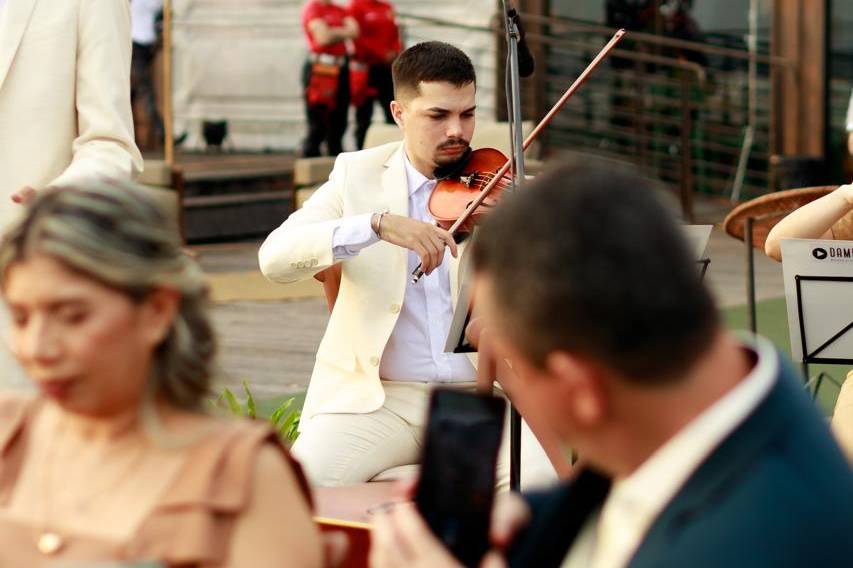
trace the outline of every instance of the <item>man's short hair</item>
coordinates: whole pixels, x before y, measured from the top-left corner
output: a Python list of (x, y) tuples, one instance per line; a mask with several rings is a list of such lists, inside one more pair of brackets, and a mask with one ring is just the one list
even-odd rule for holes
[(537, 367), (543, 368), (549, 352), (564, 351), (588, 358), (634, 381), (650, 385), (676, 381), (707, 351), (718, 328), (718, 316), (711, 296), (701, 282), (696, 260), (690, 254), (681, 228), (675, 223), (674, 216), (659, 200), (653, 183), (624, 167), (584, 159), (548, 172), (503, 201), (484, 223), (473, 245), (475, 268), (488, 276), (510, 341)]
[(447, 43), (436, 41), (429, 41), (416, 44), (402, 52), (395, 60), (392, 66), (392, 73), (394, 88), (394, 95), (397, 100), (404, 96), (416, 96), (420, 94), (419, 87), (421, 82), (448, 82), (459, 88), (471, 83), (476, 84), (476, 76), (473, 64), (467, 55), (459, 49)]

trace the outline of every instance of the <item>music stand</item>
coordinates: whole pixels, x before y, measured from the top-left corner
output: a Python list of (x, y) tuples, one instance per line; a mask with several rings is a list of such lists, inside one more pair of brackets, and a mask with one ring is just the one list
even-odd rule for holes
[(709, 257), (704, 256), (707, 245), (714, 225), (681, 225), (688, 244), (692, 251), (700, 270), (700, 280), (704, 280), (708, 268), (711, 261)]
[(765, 241), (770, 230), (784, 217), (799, 207), (833, 191), (838, 186), (818, 186), (786, 190), (767, 194), (740, 204), (728, 214), (723, 224), (724, 231), (732, 237), (742, 240), (745, 246), (746, 286), (746, 298), (750, 329), (753, 333), (757, 333), (757, 316), (755, 282), (755, 265), (754, 252), (756, 248), (763, 252)]
[(812, 379), (809, 375), (809, 364), (830, 364), (853, 365), (853, 299), (853, 242), (804, 239), (783, 239), (782, 244), (783, 265), (791, 342), (792, 357), (801, 364), (806, 385), (815, 384), (813, 395), (817, 395), (823, 379), (827, 378), (837, 385), (837, 381), (823, 371)]

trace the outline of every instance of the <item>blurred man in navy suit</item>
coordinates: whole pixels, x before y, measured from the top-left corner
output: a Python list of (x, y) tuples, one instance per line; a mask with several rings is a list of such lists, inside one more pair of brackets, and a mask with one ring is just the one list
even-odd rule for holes
[[(725, 330), (678, 227), (657, 199), (651, 184), (630, 171), (588, 162), (553, 170), (505, 201), (488, 219), (473, 243), (477, 276), (476, 301), (497, 352), (510, 361), (517, 376), (501, 384), (514, 402), (537, 410), (555, 434), (579, 453), (582, 463), (569, 483), (549, 492), (533, 496), (494, 526), (496, 549), (485, 559), (488, 565), (630, 568), (771, 567), (839, 566), (853, 563), (853, 474), (799, 380), (768, 341), (758, 338), (737, 338)], [(375, 566), (455, 565), (412, 507), (402, 506), (377, 519), (372, 556)], [(526, 526), (509, 539), (506, 526)]]

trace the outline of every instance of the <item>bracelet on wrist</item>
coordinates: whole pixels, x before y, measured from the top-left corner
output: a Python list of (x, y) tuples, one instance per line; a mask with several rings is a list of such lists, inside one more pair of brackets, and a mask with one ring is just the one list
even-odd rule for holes
[(371, 218), (371, 228), (376, 235), (381, 239), (381, 225), (383, 217), (389, 211), (374, 212)]
[(382, 211), (384, 212), (379, 213), (375, 232), (380, 239), (382, 238), (381, 229), (382, 221), (384, 217), (387, 213), (387, 211)]

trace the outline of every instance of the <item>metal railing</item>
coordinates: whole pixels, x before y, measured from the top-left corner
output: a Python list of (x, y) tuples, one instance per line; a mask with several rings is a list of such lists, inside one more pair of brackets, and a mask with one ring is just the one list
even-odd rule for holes
[[(765, 193), (770, 185), (770, 141), (772, 136), (770, 114), (770, 68), (792, 66), (791, 62), (759, 52), (752, 55), (748, 50), (724, 45), (693, 42), (641, 33), (630, 33), (627, 39), (579, 95), (581, 103), (569, 106), (553, 127), (548, 142), (551, 151), (561, 148), (594, 153), (631, 162), (679, 190), (685, 214), (692, 216), (692, 193), (697, 192), (728, 197), (732, 194), (749, 121), (749, 88), (755, 89), (757, 103), (754, 117), (752, 143), (746, 160), (740, 196), (746, 198)], [(600, 26), (558, 18), (546, 18), (524, 15), (546, 31), (529, 39), (546, 47), (547, 63), (544, 85), (549, 102), (559, 92), (563, 83), (582, 65), (613, 30)], [(758, 65), (755, 80), (750, 86), (747, 69), (750, 59)]]
[[(691, 195), (696, 192), (729, 198), (733, 192), (750, 116), (748, 99), (753, 88), (756, 101), (753, 119), (752, 143), (743, 166), (743, 180), (738, 192), (741, 199), (748, 199), (775, 189), (770, 157), (774, 132), (771, 110), (771, 71), (789, 72), (798, 77), (797, 62), (769, 54), (769, 43), (759, 41), (756, 54), (748, 50), (741, 33), (711, 35), (702, 43), (630, 31), (628, 36), (554, 120), (540, 142), (546, 155), (568, 150), (589, 153), (631, 162), (679, 191), (685, 212), (692, 212)], [(529, 44), (545, 56), (537, 62), (536, 93), (523, 101), (526, 117), (539, 120), (616, 30), (570, 19), (523, 14)], [(468, 34), (492, 34), (497, 53), (504, 39), (500, 27), (462, 26), (436, 18), (404, 14), (401, 19), (441, 26), (465, 28)], [(845, 113), (850, 80), (831, 79), (828, 114), (833, 122)], [(754, 80), (750, 85), (748, 69), (751, 61), (756, 65)]]

